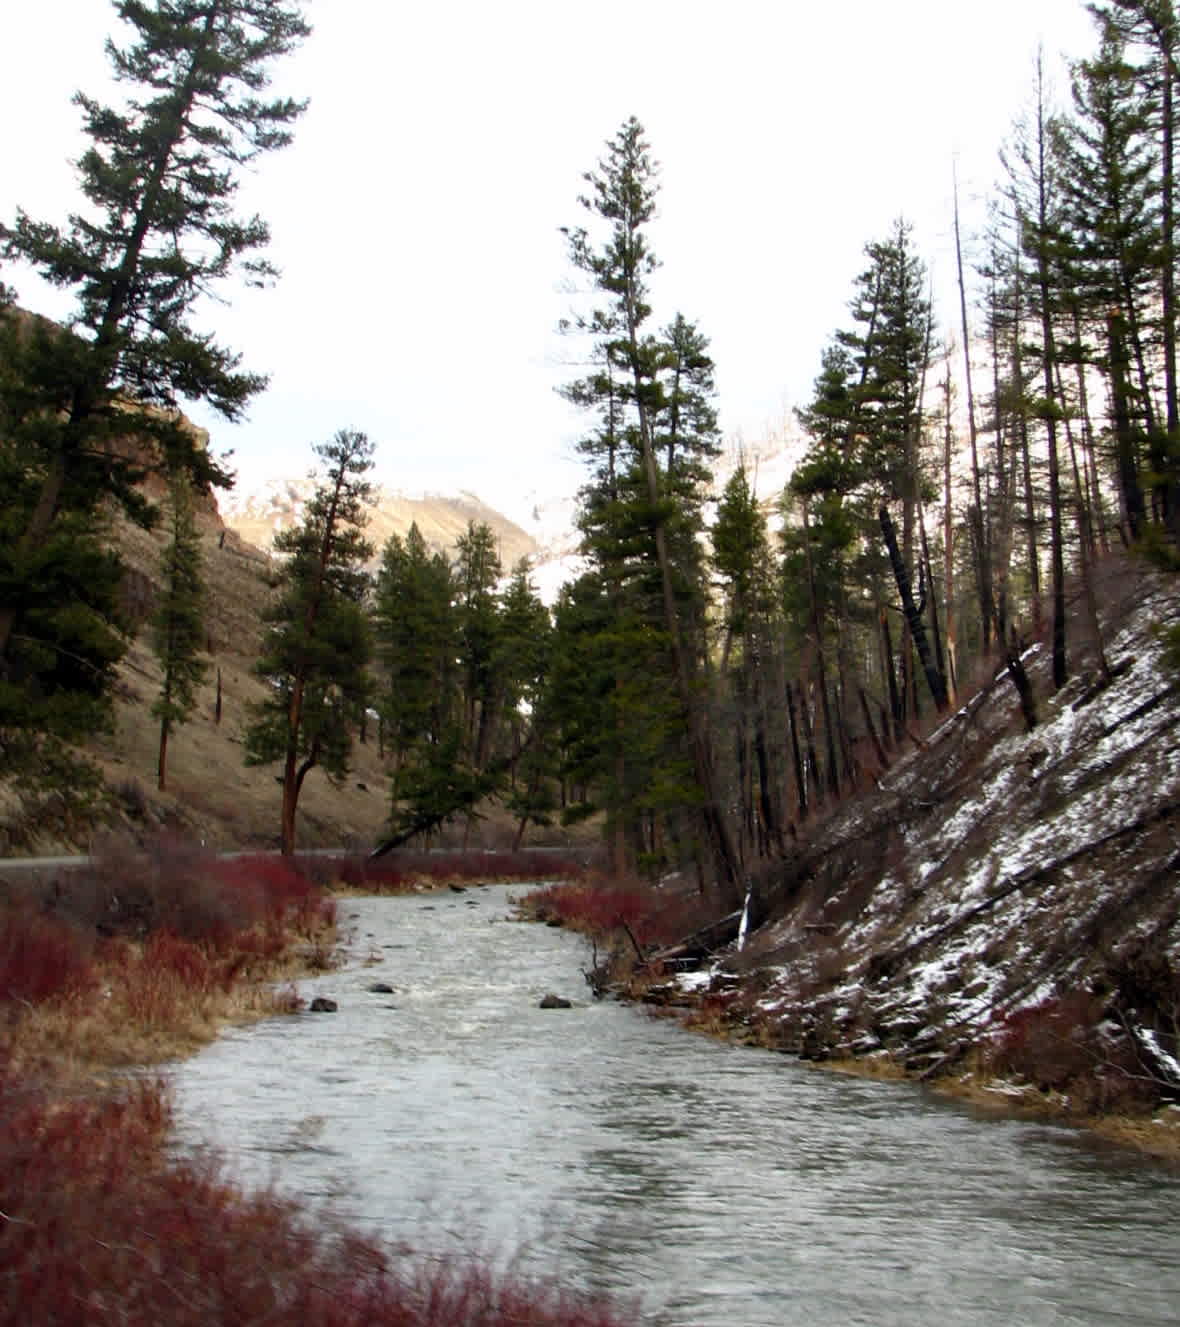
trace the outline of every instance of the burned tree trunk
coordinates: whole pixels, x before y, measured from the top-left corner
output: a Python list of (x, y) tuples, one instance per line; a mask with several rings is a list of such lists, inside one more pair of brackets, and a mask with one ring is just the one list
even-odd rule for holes
[(920, 612), (914, 599), (911, 579), (900, 553), (895, 529), (887, 508), (883, 506), (879, 510), (879, 519), (906, 620), (935, 704), (939, 712), (945, 711), (949, 703), (945, 678), (934, 657)]

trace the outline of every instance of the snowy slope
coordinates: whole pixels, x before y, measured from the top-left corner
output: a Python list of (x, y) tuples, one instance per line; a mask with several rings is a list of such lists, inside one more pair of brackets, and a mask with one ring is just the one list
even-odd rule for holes
[(1119, 1008), (1128, 1028), (1138, 1018), (1136, 1054), (1166, 1078), (1175, 1040), (1162, 1046), (1160, 1011), (1136, 1010), (1136, 971), (1180, 972), (1180, 680), (1164, 663), (1154, 633), (1155, 624), (1180, 618), (1180, 584), (1126, 566), (1103, 586), (1109, 619), (1106, 653), (1118, 676), (1103, 688), (1090, 656), (1078, 649), (1075, 677), (1052, 697), (1045, 651), (1035, 646), (1026, 660), (1040, 699), (1041, 722), (1031, 734), (1024, 733), (1011, 684), (1004, 676), (881, 775), (875, 789), (809, 832), (794, 860), (760, 883), (771, 919), (752, 939), (740, 963), (761, 970), (749, 1014), (768, 1040), (821, 1055), (888, 1049), (913, 1064), (955, 1057), (1012, 1024), (1013, 1015), (1081, 991)]

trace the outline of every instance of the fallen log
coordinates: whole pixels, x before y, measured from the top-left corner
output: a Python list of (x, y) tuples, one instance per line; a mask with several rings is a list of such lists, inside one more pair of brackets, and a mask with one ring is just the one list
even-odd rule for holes
[(646, 961), (649, 966), (659, 963), (683, 962), (687, 960), (702, 962), (717, 950), (737, 939), (744, 909), (739, 909), (702, 928), (675, 944), (653, 954), (648, 955)]

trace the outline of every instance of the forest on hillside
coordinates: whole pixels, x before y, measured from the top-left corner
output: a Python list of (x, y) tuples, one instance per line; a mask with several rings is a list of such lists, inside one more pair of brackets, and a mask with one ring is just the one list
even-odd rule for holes
[[(1048, 642), (1055, 691), (1071, 677), (1070, 620), (1081, 620), (1108, 680), (1094, 567), (1120, 549), (1175, 571), (1180, 530), (1180, 388), (1177, 381), (1175, 112), (1180, 26), (1167, 0), (1113, 0), (1093, 5), (1094, 53), (1074, 66), (1069, 104), (1052, 105), (1039, 74), (1002, 156), (1004, 170), (971, 266), (956, 204), (957, 318), (938, 326), (921, 251), (905, 219), (865, 244), (863, 269), (848, 279), (848, 317), (819, 355), (813, 395), (799, 414), (808, 450), (785, 490), (768, 507), (744, 466), (716, 493), (712, 471), (721, 447), (708, 334), (686, 314), (650, 306), (659, 173), (642, 125), (632, 117), (607, 142), (564, 229), (581, 302), (564, 327), (586, 369), (563, 390), (586, 417), (578, 520), (584, 568), (547, 610), (523, 565), (502, 567), (489, 528), (472, 523), (452, 558), (429, 549), (417, 529), (376, 551), (363, 535), (374, 443), (350, 428), (317, 445), (317, 486), (296, 527), (283, 534), (257, 675), (266, 687), (245, 734), (246, 760), (280, 770), (282, 847), (295, 849), (298, 796), (308, 775), (344, 776), (354, 740), (375, 739), (388, 766), (390, 844), (421, 836), (496, 799), (520, 826), (598, 818), (617, 874), (684, 869), (734, 904), (760, 861), (785, 857), (802, 823), (876, 778), (971, 688), (1005, 671), (1031, 729), (1043, 701), (1022, 662), (1029, 643)], [(290, 141), (304, 103), (266, 96), (271, 67), (309, 34), (299, 4), (257, 0), (115, 5), (131, 36), (108, 50), (125, 103), (76, 98), (90, 145), (77, 165), (86, 208), (62, 227), (21, 214), (0, 227), (0, 253), (77, 295), (76, 315), (65, 328), (19, 310), (15, 290), (0, 287), (0, 773), (18, 790), (95, 796), (78, 743), (111, 722), (114, 676), (134, 632), (148, 629), (160, 664), (158, 784), (166, 786), (168, 735), (192, 716), (194, 690), (212, 665), (202, 619), (209, 589), (192, 529), (193, 499), (232, 482), (178, 413), (195, 400), (237, 420), (266, 383), (195, 322), (203, 298), (233, 276), (268, 283), (267, 224), (234, 208), (243, 169)], [(112, 530), (117, 518), (166, 531), (149, 611), (136, 607)]]

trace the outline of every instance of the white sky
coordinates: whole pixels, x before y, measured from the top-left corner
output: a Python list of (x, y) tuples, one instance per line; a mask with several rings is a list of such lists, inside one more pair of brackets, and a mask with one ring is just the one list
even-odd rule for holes
[[(712, 339), (723, 429), (757, 441), (807, 397), (829, 334), (847, 321), (846, 306), (866, 241), (883, 237), (895, 216), (907, 215), (935, 274), (936, 300), (955, 319), (949, 250), (952, 159), (957, 155), (965, 225), (979, 224), (1002, 140), (1025, 102), (1038, 41), (1050, 56), (1088, 54), (1094, 44), (1081, 0), (850, 0), (825, 6), (797, 0), (597, 0), (589, 5), (550, 0), (397, 4), (373, 0), (312, 0), (313, 37), (275, 71), (275, 88), (312, 98), (291, 149), (261, 160), (240, 201), (268, 220), (282, 280), (269, 292), (226, 291), (230, 303), (206, 310), (198, 321), (272, 379), (243, 424), (231, 428), (199, 409), (189, 411), (212, 431), (214, 450), (233, 448), (242, 486), (308, 469), (311, 445), (343, 427), (364, 429), (378, 444), (379, 478), (397, 487), (473, 491), (512, 514), (531, 491), (558, 497), (582, 482), (573, 447), (582, 425), (552, 388), (576, 374), (577, 347), (554, 331), (570, 304), (571, 273), (558, 227), (582, 222), (576, 198), (608, 139), (631, 113), (643, 122), (662, 170), (660, 210), (649, 237), (663, 264), (655, 286), (655, 325), (682, 311)], [(71, 92), (107, 93), (103, 38), (115, 25), (105, 0), (4, 0), (0, 7), (0, 124), (5, 125), (0, 218), (22, 207), (33, 217), (62, 223), (79, 202), (71, 163), (82, 147)], [(61, 316), (69, 307), (24, 271), (3, 272), (26, 306)]]

